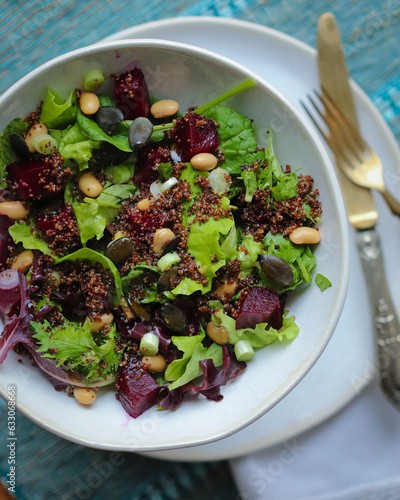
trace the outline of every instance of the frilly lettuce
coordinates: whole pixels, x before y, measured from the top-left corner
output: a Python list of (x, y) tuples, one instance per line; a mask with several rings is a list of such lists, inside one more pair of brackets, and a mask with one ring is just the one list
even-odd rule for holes
[[(172, 382), (168, 387), (171, 390), (175, 389), (178, 387), (182, 386), (198, 377), (203, 373), (199, 364), (200, 361), (207, 359), (212, 359), (214, 363), (215, 367), (221, 366), (223, 361), (222, 346), (215, 343), (211, 344), (211, 346), (207, 348), (200, 342), (196, 343), (188, 361), (184, 367), (184, 371), (180, 377)], [(182, 367), (178, 368), (178, 372), (182, 370)]]
[(73, 207), (77, 221), (78, 226), (80, 233), (80, 237), (82, 245), (86, 244), (89, 239), (96, 237), (98, 241), (102, 238), (107, 222), (106, 218), (101, 215), (98, 203), (75, 203)]
[(89, 166), (89, 161), (92, 157), (92, 150), (100, 147), (99, 141), (85, 140), (80, 142), (69, 144), (59, 147), (59, 153), (67, 160), (74, 160), (78, 165), (80, 171), (87, 169)]
[(208, 285), (203, 286), (192, 280), (186, 277), (182, 281), (172, 292), (174, 294), (191, 295), (194, 291), (201, 290), (203, 294), (211, 289), (212, 278), (216, 276), (217, 271), (227, 263), (227, 255), (221, 246), (221, 236), (227, 235), (234, 224), (234, 220), (223, 217), (217, 220), (211, 218), (201, 224), (197, 221), (190, 226), (190, 230), (187, 242), (189, 252), (195, 259), (201, 273), (205, 275), (209, 281)]
[(299, 328), (295, 322), (294, 316), (288, 317), (285, 314), (283, 318), (283, 326), (278, 330), (270, 327), (268, 323), (260, 323), (253, 329), (248, 328), (236, 330), (236, 321), (232, 318), (221, 311), (216, 311), (213, 316), (213, 320), (217, 325), (221, 325), (225, 327), (229, 334), (229, 343), (235, 344), (240, 340), (245, 340), (249, 341), (253, 348), (262, 348), (274, 342), (290, 341), (297, 337), (299, 330)]
[(41, 238), (32, 231), (34, 224), (30, 221), (28, 222), (24, 221), (21, 223), (17, 222), (9, 228), (9, 232), (12, 238), (15, 243), (21, 243), (25, 249), (34, 250), (38, 250), (45, 254), (49, 255), (54, 257), (47, 243)]
[[(316, 260), (309, 246), (307, 245), (294, 245), (289, 239), (284, 238), (282, 234), (273, 234), (269, 232), (264, 239), (264, 244), (266, 248), (266, 253), (270, 255), (275, 255), (284, 259), (291, 266), (294, 276), (293, 284), (285, 290), (295, 289), (300, 284), (304, 282), (311, 283), (311, 272), (314, 268), (316, 264)], [(265, 284), (268, 288), (275, 289), (274, 284), (262, 273), (262, 278)]]
[(77, 104), (77, 99), (75, 91), (71, 91), (69, 97), (65, 100), (60, 97), (55, 91), (49, 88), (45, 99), (43, 103), (40, 118), (40, 122), (44, 124), (49, 128), (63, 128), (75, 122), (78, 105)]
[(122, 350), (117, 348), (115, 340), (117, 335), (115, 323), (111, 326), (110, 330), (97, 342), (93, 339), (89, 319), (83, 324), (65, 321), (61, 326), (51, 326), (46, 319), (43, 323), (31, 322), (31, 327), (34, 332), (33, 336), (38, 342), (38, 351), (44, 357), (55, 359), (58, 367), (65, 364), (68, 370), (76, 369), (87, 377), (87, 383), (113, 376), (119, 371), (119, 363), (122, 359)]
[(201, 343), (205, 337), (205, 333), (198, 335), (190, 337), (175, 336), (171, 337), (172, 342), (179, 350), (183, 352), (182, 358), (172, 361), (168, 366), (166, 370), (164, 375), (166, 381), (173, 381), (178, 379), (184, 374), (186, 366), (190, 359), (193, 354), (197, 344)]
[[(245, 235), (239, 245), (239, 259), (241, 263), (240, 267), (243, 273), (248, 274), (252, 271), (255, 265), (258, 258), (262, 251), (262, 243), (254, 240), (253, 236), (249, 235)], [(240, 247), (245, 247), (245, 251), (243, 248)]]

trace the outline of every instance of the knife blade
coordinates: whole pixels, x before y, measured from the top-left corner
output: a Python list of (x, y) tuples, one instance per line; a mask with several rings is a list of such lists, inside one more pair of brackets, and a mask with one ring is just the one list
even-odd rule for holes
[[(377, 364), (379, 379), (382, 391), (392, 403), (400, 410), (400, 325), (390, 297), (390, 293), (386, 281), (382, 255), (379, 238), (375, 230), (378, 215), (370, 190), (356, 185), (338, 168), (338, 173), (343, 195), (347, 208), (349, 221), (356, 230), (356, 240), (359, 253), (367, 283), (370, 300), (373, 312), (377, 350)], [(347, 69), (335, 16), (330, 13), (325, 13), (320, 18), (318, 24), (318, 61), (321, 86), (331, 97), (337, 106), (357, 131), (359, 130), (356, 112), (352, 96)]]
[[(357, 117), (349, 82), (349, 78), (344, 55), (342, 49), (340, 36), (335, 17), (332, 13), (326, 12), (319, 17), (317, 40), (319, 73), (322, 91), (326, 90), (340, 110), (357, 131), (359, 130)], [(356, 185), (346, 177), (344, 173), (338, 170), (338, 175), (347, 209), (349, 221), (356, 229), (365, 229), (375, 227), (378, 217), (373, 198), (369, 189)]]

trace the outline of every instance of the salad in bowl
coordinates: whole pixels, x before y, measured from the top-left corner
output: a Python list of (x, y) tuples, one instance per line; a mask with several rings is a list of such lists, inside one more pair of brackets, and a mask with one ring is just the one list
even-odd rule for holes
[(235, 433), (268, 411), (295, 387), (323, 352), (338, 320), (345, 297), (348, 270), (346, 217), (334, 171), (320, 143), (293, 105), (270, 84), (236, 63), (199, 48), (160, 40), (129, 40), (99, 44), (60, 56), (26, 75), (0, 97), (0, 313), (4, 326), (0, 336), (0, 396), (7, 398), (7, 387), (16, 387), (16, 408), (36, 423), (65, 438), (90, 446), (123, 451), (154, 451), (204, 444)]
[[(154, 404), (165, 410), (175, 409), (188, 393), (198, 393), (213, 401), (222, 400), (221, 387), (244, 370), (257, 351), (275, 342), (289, 342), (297, 336), (299, 330), (294, 317), (285, 308), (286, 294), (304, 282), (309, 283), (316, 261), (311, 248), (321, 240), (316, 224), (321, 219), (322, 209), (312, 177), (287, 165), (282, 167), (274, 154), (272, 129), (263, 148), (257, 142), (251, 120), (224, 104), (224, 100), (257, 84), (251, 78), (197, 108), (181, 109), (177, 101), (150, 95), (142, 68), (133, 66), (113, 75), (104, 75), (100, 66), (83, 75), (81, 88), (73, 88), (65, 99), (53, 88), (28, 116), (15, 118), (6, 127), (1, 135), (2, 186), (0, 207), (1, 241), (0, 305), (5, 327), (0, 339), (0, 362), (12, 348), (28, 352), (57, 390), (65, 389), (82, 404), (93, 404), (98, 386), (113, 385), (126, 412), (135, 419)], [(103, 93), (102, 88), (106, 78), (113, 82), (113, 93)], [(330, 286), (328, 279), (319, 276), (320, 287)]]

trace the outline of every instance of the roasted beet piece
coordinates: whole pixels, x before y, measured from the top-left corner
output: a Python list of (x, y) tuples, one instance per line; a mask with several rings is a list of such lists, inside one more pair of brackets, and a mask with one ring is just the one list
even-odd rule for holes
[(217, 130), (214, 122), (206, 119), (198, 114), (187, 112), (185, 116), (178, 120), (171, 132), (171, 134), (178, 146), (180, 156), (183, 162), (189, 161), (191, 157), (199, 153), (214, 151), (218, 147), (219, 143)]
[(130, 224), (131, 222), (131, 228), (137, 238), (141, 235), (145, 236), (147, 234), (153, 232), (157, 229), (162, 227), (163, 214), (150, 214), (147, 212), (142, 212), (137, 209), (133, 209), (128, 213)]
[(40, 159), (41, 160), (29, 161), (18, 161), (8, 165), (7, 169), (11, 180), (13, 183), (13, 188), (21, 199), (38, 198), (49, 192), (47, 187), (51, 184), (57, 185), (57, 172), (51, 164), (44, 160)]
[(133, 418), (137, 418), (148, 409), (161, 401), (161, 399), (169, 392), (166, 388), (158, 385), (151, 375), (147, 371), (143, 370), (143, 364), (134, 356), (130, 356), (117, 379), (118, 398), (126, 412)]
[(236, 321), (236, 329), (251, 328), (255, 328), (258, 323), (269, 323), (273, 328), (278, 329), (282, 327), (282, 312), (278, 293), (263, 287), (254, 287), (249, 292), (245, 298), (240, 308)]
[(18, 161), (8, 165), (7, 168), (10, 187), (15, 190), (16, 194), (23, 199), (35, 198), (40, 199), (42, 195), (59, 193), (61, 190), (66, 179), (72, 175), (72, 171), (69, 168), (63, 169), (63, 157), (57, 153), (42, 158), (28, 161)]
[(114, 90), (114, 96), (117, 108), (121, 110), (126, 120), (133, 120), (138, 117), (145, 117), (148, 115), (150, 108), (150, 101), (148, 89), (143, 72), (138, 68), (134, 68), (134, 69), (123, 74), (117, 75), (112, 75), (115, 81)]
[(38, 217), (38, 223), (45, 235), (45, 239), (49, 242), (50, 246), (53, 250), (64, 252), (66, 250), (78, 246), (80, 242), (79, 236), (79, 232), (73, 210), (69, 203), (63, 206), (58, 214), (44, 215)]
[(146, 146), (139, 151), (133, 179), (132, 179), (135, 184), (151, 183), (158, 178), (158, 167), (160, 163), (166, 163), (171, 161), (170, 150), (161, 146), (157, 147)]

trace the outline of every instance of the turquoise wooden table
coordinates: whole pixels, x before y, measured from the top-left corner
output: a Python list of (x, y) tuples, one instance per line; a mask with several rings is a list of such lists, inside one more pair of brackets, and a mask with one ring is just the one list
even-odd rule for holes
[[(397, 139), (400, 140), (400, 121), (399, 34), (400, 2), (392, 0), (377, 3), (369, 0), (338, 0), (334, 2), (320, 1), (317, 8), (315, 2), (303, 0), (216, 0), (182, 1), (139, 0), (135, 2), (123, 0), (92, 1), (46, 0), (17, 1), (8, 0), (0, 2), (0, 93), (4, 91), (22, 76), (42, 63), (60, 54), (98, 41), (118, 31), (146, 22), (178, 16), (219, 16), (236, 18), (262, 24), (288, 34), (315, 47), (315, 29), (318, 18), (324, 11), (331, 11), (336, 15), (339, 25), (351, 75), (373, 100), (391, 127)], [(240, 499), (226, 462), (182, 463), (156, 461), (133, 454), (113, 453), (89, 449), (65, 441), (41, 429), (20, 415), (17, 420), (18, 435), (17, 458), (17, 496), (19, 500), (72, 499), (160, 500), (190, 498), (194, 500), (209, 498), (216, 500)], [(0, 477), (5, 484), (6, 479), (8, 450), (6, 446), (6, 404), (0, 401)]]

